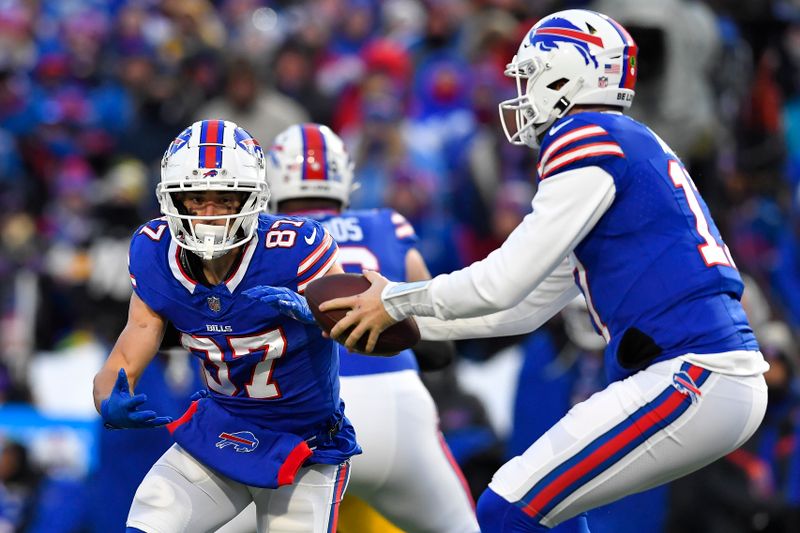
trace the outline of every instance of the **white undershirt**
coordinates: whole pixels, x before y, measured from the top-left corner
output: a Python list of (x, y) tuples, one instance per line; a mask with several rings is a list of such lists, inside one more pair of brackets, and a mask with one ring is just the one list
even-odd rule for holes
[(382, 299), (387, 312), (397, 321), (411, 315), (416, 315), (423, 338), (433, 340), (509, 335), (533, 331), (565, 306), (578, 292), (572, 277), (571, 252), (595, 225), (614, 200), (616, 190), (612, 176), (599, 167), (591, 166), (559, 173), (542, 181), (532, 203), (533, 211), (523, 219), (503, 244), (486, 258), (458, 271), (440, 275), (427, 282), (391, 284), (384, 289)]

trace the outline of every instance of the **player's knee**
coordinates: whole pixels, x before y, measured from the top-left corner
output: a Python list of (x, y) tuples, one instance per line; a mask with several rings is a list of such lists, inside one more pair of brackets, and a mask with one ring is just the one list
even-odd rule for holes
[(548, 530), (549, 529), (539, 524), (535, 518), (527, 515), (517, 506), (503, 498), (491, 490), (487, 488), (481, 495), (477, 503), (477, 515), (480, 528), (482, 533), (534, 533)]

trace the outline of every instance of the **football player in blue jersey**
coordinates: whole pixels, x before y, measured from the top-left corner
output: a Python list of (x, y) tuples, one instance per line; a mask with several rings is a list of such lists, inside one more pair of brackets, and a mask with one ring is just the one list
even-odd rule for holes
[[(420, 379), (417, 359), (409, 349), (391, 357), (376, 357), (351, 353), (340, 347), (341, 393), (364, 453), (353, 459), (353, 471), (348, 491), (367, 502), (397, 526), (410, 533), (471, 533), (479, 531), (473, 501), (459, 467), (454, 461), (438, 427), (438, 414), (432, 398)], [(299, 124), (290, 127), (277, 136), (267, 155), (267, 175), (271, 190), (270, 211), (308, 217), (320, 222), (339, 244), (339, 262), (347, 272), (360, 272), (365, 269), (379, 271), (391, 279), (415, 281), (430, 279), (430, 274), (422, 257), (414, 246), (417, 239), (413, 228), (403, 216), (391, 209), (345, 210), (353, 187), (353, 165), (341, 139), (328, 127), (317, 124)], [(441, 359), (432, 365), (430, 345), (425, 354), (418, 354), (428, 368), (441, 365)], [(274, 287), (263, 287), (262, 294), (266, 302), (276, 303)], [(307, 309), (308, 320), (314, 321)]]
[(375, 272), (366, 272), (373, 286), (360, 295), (328, 301), (320, 309), (351, 308), (330, 333), (349, 347), (365, 335), (370, 350), (380, 332), (392, 323), (414, 314), (425, 339), (449, 339), (516, 334), (535, 330), (582, 291), (597, 331), (606, 339), (605, 366), (611, 385), (575, 407), (523, 453), (500, 468), (477, 504), (481, 531), (541, 531), (592, 508), (683, 476), (736, 449), (753, 434), (764, 416), (767, 398), (763, 373), (767, 367), (740, 302), (744, 284), (704, 202), (679, 158), (652, 130), (621, 113), (632, 103), (638, 66), (636, 44), (624, 28), (606, 16), (587, 10), (566, 10), (543, 18), (527, 33), (505, 73), (516, 80), (518, 96), (499, 104), (503, 126), (510, 143), (539, 148), (538, 187), (531, 211), (497, 251), (471, 266), (426, 282), (392, 284)]
[[(254, 501), (259, 532), (309, 531), (319, 533), (335, 531), (339, 504), (349, 477), (349, 457), (360, 452), (339, 396), (337, 345), (322, 336), (319, 328), (268, 310), (244, 293), (256, 286), (267, 284), (302, 293), (309, 282), (327, 274), (343, 272), (337, 261), (338, 245), (318, 222), (294, 217), (266, 215), (269, 194), (263, 150), (252, 136), (233, 122), (203, 119), (187, 128), (170, 144), (163, 158), (157, 195), (164, 217), (145, 223), (133, 234), (128, 265), (133, 288), (127, 324), (94, 381), (94, 400), (107, 428), (134, 428), (166, 426), (176, 442), (155, 464), (138, 487), (128, 516), (127, 531), (162, 532), (212, 532)], [(145, 395), (134, 393), (137, 381), (157, 351), (168, 320), (180, 331), (182, 345), (201, 362), (208, 391), (175, 421), (147, 409)]]

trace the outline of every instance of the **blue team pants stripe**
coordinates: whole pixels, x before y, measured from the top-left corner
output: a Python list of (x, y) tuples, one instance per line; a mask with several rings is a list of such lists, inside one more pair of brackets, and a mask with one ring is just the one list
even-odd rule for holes
[(350, 473), (349, 462), (345, 462), (340, 465), (336, 473), (328, 525), (328, 533), (335, 533), (337, 529), (339, 507), (344, 494), (344, 492), (348, 482)]
[[(544, 517), (563, 501), (581, 487), (607, 470), (648, 439), (680, 417), (692, 404), (692, 396), (670, 385), (654, 399), (613, 428), (595, 439), (579, 452), (557, 467), (538, 482), (516, 503), (527, 515)], [(681, 368), (693, 381), (698, 389), (710, 376), (709, 371), (685, 362)]]

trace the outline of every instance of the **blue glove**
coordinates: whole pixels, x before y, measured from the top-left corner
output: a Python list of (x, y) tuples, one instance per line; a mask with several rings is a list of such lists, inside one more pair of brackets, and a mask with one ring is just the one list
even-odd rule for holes
[(207, 389), (200, 389), (191, 395), (190, 398), (191, 401), (194, 401), (209, 397), (211, 394), (209, 390)]
[(106, 428), (113, 429), (148, 428), (161, 426), (172, 422), (172, 417), (158, 417), (156, 412), (151, 410), (138, 411), (138, 407), (148, 399), (144, 393), (131, 396), (127, 376), (124, 368), (120, 368), (117, 379), (110, 396), (101, 402), (101, 414)]
[(275, 287), (264, 285), (260, 285), (248, 289), (243, 292), (245, 296), (269, 305), (276, 311), (302, 323), (309, 324), (316, 324), (315, 320), (305, 298), (292, 290), (285, 287)]

